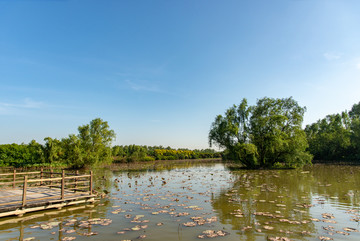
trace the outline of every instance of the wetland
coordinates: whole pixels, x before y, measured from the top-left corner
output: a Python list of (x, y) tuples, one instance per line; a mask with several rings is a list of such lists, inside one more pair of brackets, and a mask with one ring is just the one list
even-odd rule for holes
[(360, 166), (354, 166), (317, 164), (294, 170), (229, 170), (225, 164), (215, 161), (203, 162), (184, 161), (180, 162), (161, 162), (137, 168), (113, 165), (110, 169), (94, 169), (95, 179), (94, 188), (102, 196), (94, 205), (81, 205), (55, 210), (27, 214), (22, 217), (10, 217), (0, 219), (0, 240), (138, 240), (196, 240), (203, 239), (226, 240), (359, 240), (360, 200), (359, 188), (360, 178)]

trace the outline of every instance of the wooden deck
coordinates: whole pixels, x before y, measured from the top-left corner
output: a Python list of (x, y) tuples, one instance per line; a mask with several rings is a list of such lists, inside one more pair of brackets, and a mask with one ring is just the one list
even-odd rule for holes
[[(15, 171), (11, 173), (0, 174), (0, 202), (0, 218), (2, 217), (14, 215), (22, 216), (24, 213), (43, 210), (53, 208), (57, 208), (59, 209), (65, 206), (83, 203), (94, 202), (94, 197), (92, 187), (92, 172), (88, 175), (70, 174), (65, 174), (64, 170), (60, 173), (46, 172), (37, 172), (17, 173)], [(60, 177), (56, 177), (56, 175), (61, 175)], [(47, 175), (51, 177), (46, 177)]]

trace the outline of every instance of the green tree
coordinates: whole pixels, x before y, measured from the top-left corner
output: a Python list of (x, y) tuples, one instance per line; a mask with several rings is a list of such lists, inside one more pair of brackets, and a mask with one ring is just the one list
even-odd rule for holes
[(234, 105), (225, 112), (225, 116), (218, 115), (215, 120), (212, 124), (211, 129), (209, 133), (209, 140), (210, 146), (214, 143), (223, 148), (229, 148), (234, 147), (236, 143), (245, 143), (248, 141), (249, 133), (249, 115), (251, 111), (247, 104), (247, 100), (243, 99), (239, 106)]
[(299, 106), (297, 102), (291, 98), (279, 99), (274, 99), (265, 97), (257, 101), (257, 105), (248, 107), (246, 99), (243, 99), (239, 106), (234, 105), (225, 112), (225, 116), (218, 115), (212, 125), (209, 134), (209, 141), (210, 145), (215, 144), (225, 149), (225, 159), (233, 160), (251, 168), (268, 167), (273, 167), (275, 163), (281, 163), (288, 167), (298, 167), (310, 162), (312, 156), (305, 151), (308, 145), (305, 134), (301, 127), (303, 119), (303, 115), (306, 109)]
[(349, 115), (351, 119), (351, 128), (350, 126), (351, 132), (351, 141), (352, 151), (351, 149), (352, 154), (352, 158), (358, 161), (359, 161), (360, 157), (360, 101), (358, 104), (354, 104), (352, 107), (351, 112), (350, 110)]
[(32, 140), (28, 145), (27, 147), (29, 156), (28, 162), (26, 164), (30, 166), (33, 164), (43, 164), (45, 161), (43, 149), (43, 146), (35, 141), (36, 140)]
[(50, 163), (59, 162), (61, 161), (61, 157), (63, 154), (62, 142), (59, 140), (55, 138), (55, 139), (50, 138), (52, 137), (47, 137), (45, 138), (44, 139), (45, 143), (44, 148), (44, 154), (46, 162)]
[(340, 114), (327, 115), (324, 119), (319, 120), (315, 123), (306, 126), (305, 131), (306, 132), (309, 145), (309, 150), (314, 156), (316, 160), (335, 161), (344, 160), (348, 160), (350, 156), (351, 150), (350, 151), (351, 143), (351, 120), (347, 112), (343, 112)]
[(112, 157), (111, 144), (115, 137), (115, 132), (109, 128), (108, 122), (104, 121), (100, 118), (96, 118), (86, 125), (80, 126), (78, 128), (79, 133), (77, 137), (79, 138), (83, 152), (84, 156), (83, 157), (83, 161), (85, 165), (89, 165), (101, 163), (108, 163), (112, 161)]
[(61, 139), (64, 147), (64, 158), (67, 165), (74, 168), (80, 168), (84, 167), (87, 163), (85, 162), (84, 155), (84, 150), (83, 150), (81, 141), (76, 135), (72, 134), (70, 134), (68, 138)]
[(257, 101), (257, 105), (253, 107), (252, 114), (250, 119), (252, 143), (257, 147), (259, 164), (261, 166), (272, 167), (276, 162), (284, 163), (288, 166), (301, 166), (307, 163), (309, 163), (312, 157), (305, 151), (308, 146), (305, 133), (302, 129), (303, 116), (307, 108), (299, 106), (297, 102), (291, 98), (278, 99), (266, 98), (266, 97)]
[(0, 165), (3, 166), (24, 167), (25, 166), (40, 165), (44, 163), (43, 146), (34, 140), (33, 140), (28, 144), (10, 144), (0, 145)]
[(349, 115), (351, 119), (353, 119), (360, 118), (360, 101), (358, 104), (355, 104), (351, 107), (353, 108), (349, 111)]

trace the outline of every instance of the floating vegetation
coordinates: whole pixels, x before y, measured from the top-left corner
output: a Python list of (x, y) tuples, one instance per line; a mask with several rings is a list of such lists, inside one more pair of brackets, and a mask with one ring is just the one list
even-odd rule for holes
[(329, 237), (323, 236), (319, 236), (318, 238), (322, 241), (325, 241), (332, 240), (334, 239)]
[(21, 240), (23, 241), (28, 241), (35, 240), (35, 237), (31, 237), (27, 238)]
[(230, 234), (222, 230), (217, 231), (213, 230), (206, 230), (204, 231), (203, 231), (201, 235), (198, 235), (198, 238), (202, 239), (205, 238), (211, 238), (222, 237)]
[(182, 224), (184, 225), (182, 226), (191, 227), (195, 227), (196, 225), (196, 223), (194, 222), (187, 222)]
[[(236, 239), (251, 239), (254, 235), (258, 238), (278, 241), (299, 240), (333, 240), (339, 239), (360, 240), (360, 233), (351, 225), (360, 220), (359, 209), (353, 200), (359, 200), (357, 192), (353, 191), (354, 196), (347, 195), (350, 191), (327, 175), (322, 181), (315, 178), (316, 171), (302, 173), (295, 170), (268, 170), (248, 171), (244, 170), (231, 172), (218, 165), (208, 166), (191, 167), (181, 167), (172, 170), (141, 172), (115, 172), (110, 175), (108, 186), (98, 187), (99, 193), (107, 189), (107, 194), (97, 204), (77, 213), (58, 214), (52, 218), (43, 218), (39, 221), (29, 221), (23, 225), (31, 235), (41, 240), (41, 235), (50, 235), (56, 239), (58, 233), (62, 240), (87, 239), (112, 240), (114, 235), (120, 240), (128, 240), (147, 239), (160, 240), (163, 236), (168, 238), (176, 232), (178, 238), (189, 240), (216, 238), (230, 235)], [(104, 182), (103, 174), (96, 182)], [(330, 191), (337, 188), (334, 192)]]
[(348, 227), (346, 227), (342, 229), (345, 231), (352, 232), (359, 232), (357, 229)]
[(62, 241), (71, 241), (76, 239), (76, 237), (66, 237), (62, 238)]
[(271, 241), (290, 241), (290, 239), (286, 237), (268, 237), (268, 240)]
[(271, 226), (265, 226), (267, 225), (263, 226), (264, 229), (269, 230), (273, 230), (275, 228)]

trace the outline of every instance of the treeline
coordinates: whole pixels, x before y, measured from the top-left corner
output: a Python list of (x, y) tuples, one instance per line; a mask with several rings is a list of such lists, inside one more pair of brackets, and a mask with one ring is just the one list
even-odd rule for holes
[(47, 137), (44, 140), (46, 144), (42, 145), (33, 140), (28, 144), (10, 144), (0, 145), (0, 166), (6, 166), (20, 167), (31, 166), (65, 166), (73, 168), (80, 168), (86, 165), (91, 165), (101, 163), (110, 163), (112, 160), (111, 144), (115, 137), (114, 131), (109, 129), (108, 123), (99, 118), (92, 120), (89, 124), (78, 127), (78, 135), (71, 134), (66, 138), (60, 140)]
[(221, 154), (212, 149), (195, 150), (183, 149), (172, 149), (171, 147), (155, 146), (147, 146), (131, 145), (126, 146), (114, 146), (112, 149), (112, 153), (114, 157), (115, 162), (131, 162), (142, 161), (165, 160), (172, 160), (195, 159), (220, 158)]
[(99, 164), (109, 164), (114, 161), (119, 162), (130, 162), (160, 160), (192, 159), (220, 157), (220, 154), (211, 149), (201, 150), (173, 149), (169, 147), (165, 148), (161, 147), (151, 147), (134, 145), (124, 146), (116, 146), (112, 147), (111, 144), (115, 138), (115, 132), (109, 128), (108, 123), (99, 118), (92, 120), (89, 124), (78, 127), (78, 135), (70, 134), (67, 138), (63, 138), (59, 140), (48, 137), (44, 138), (45, 143), (42, 145), (34, 140), (27, 144), (10, 144), (0, 145), (0, 166), (24, 167), (29, 166), (59, 166), (75, 168)]
[(28, 144), (10, 144), (0, 145), (0, 166), (12, 166), (16, 167), (25, 166), (32, 166), (37, 165), (40, 163), (44, 163), (44, 148), (45, 147), (33, 140)]
[(313, 124), (307, 125), (305, 129), (309, 145), (308, 150), (314, 156), (314, 160), (331, 162), (336, 161), (343, 161), (360, 162), (360, 101), (358, 104), (354, 104), (349, 112), (344, 110), (342, 113), (329, 115)]

